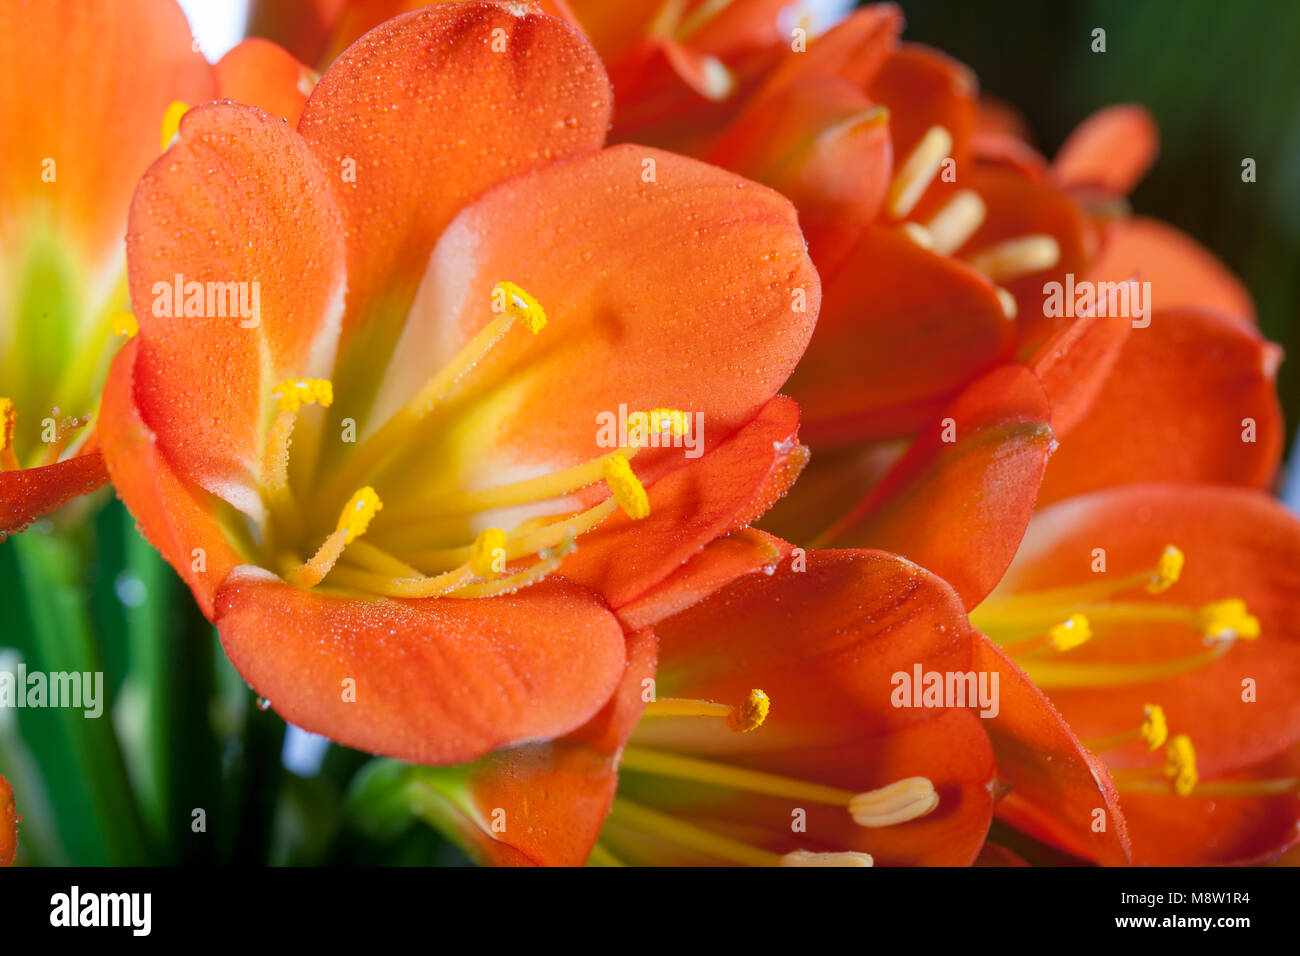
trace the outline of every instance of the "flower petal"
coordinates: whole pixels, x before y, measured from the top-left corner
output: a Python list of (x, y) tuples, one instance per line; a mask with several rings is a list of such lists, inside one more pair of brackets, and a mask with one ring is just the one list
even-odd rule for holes
[(827, 282), (818, 323), (808, 349), (786, 388), (804, 409), (806, 438), (816, 447), (910, 434), (927, 422), (970, 381), (1007, 354), (1015, 327), (1005, 316), (992, 283), (967, 265), (924, 249), (897, 231), (872, 227), (863, 234), (841, 269)]
[(134, 373), (139, 347), (138, 335), (124, 346), (113, 361), (103, 394), (98, 432), (104, 458), (117, 493), (137, 521), (145, 537), (188, 584), (205, 616), (213, 618), (216, 591), (241, 558), (229, 543), (214, 513), (215, 498), (192, 484), (174, 470), (136, 406)]
[(616, 620), (592, 592), (558, 581), (545, 581), (514, 594), (482, 599), (382, 600), (333, 596), (297, 589), (259, 569), (244, 565), (229, 576), (217, 596), (216, 623), (226, 652), (243, 677), (288, 721), (349, 746), (418, 763), (444, 764), (468, 761), (496, 748), (531, 739), (555, 737), (576, 729), (601, 709), (625, 672), (624, 637)]
[(1135, 328), (1127, 336), (1096, 400), (1073, 427), (1060, 434), (1061, 446), (1046, 470), (1040, 500), (1045, 503), (1111, 485), (1145, 481), (1211, 482), (1261, 488), (1270, 483), (1280, 460), (1283, 433), (1274, 375), (1280, 356), (1276, 347), (1264, 340), (1253, 328), (1220, 314), (1190, 308), (1155, 312), (1147, 328)]
[(283, 118), (292, 126), (296, 126), (309, 93), (316, 80), (312, 71), (275, 43), (256, 37), (250, 37), (229, 50), (214, 66), (221, 97), (258, 107), (274, 116)]
[(943, 419), (921, 434), (909, 451), (859, 505), (823, 537), (823, 543), (875, 547), (896, 552), (935, 572), (952, 584), (970, 609), (989, 593), (1011, 561), (1033, 509), (1044, 468), (1054, 443), (1047, 397), (1035, 376), (1022, 366), (1007, 366), (991, 373), (971, 386), (946, 412)]
[[(342, 221), (322, 171), (305, 142), (283, 122), (251, 107), (216, 103), (189, 111), (181, 123), (180, 138), (144, 177), (133, 201), (128, 236), (132, 299), (140, 329), (134, 401), (170, 460), (181, 473), (250, 515), (261, 513), (255, 488), (265, 427), (273, 410), (269, 391), (286, 377), (327, 377), (332, 366), (345, 283)], [(177, 315), (177, 296), (185, 301)]]
[[(1300, 521), (1267, 495), (1242, 489), (1194, 485), (1142, 484), (1104, 490), (1059, 502), (1034, 515), (1021, 549), (994, 596), (1096, 583), (1100, 576), (1091, 570), (1099, 548), (1104, 550), (1107, 578), (1119, 578), (1151, 567), (1166, 546), (1173, 543), (1187, 558), (1178, 582), (1154, 598), (1137, 590), (1135, 600), (1192, 608), (1231, 597), (1241, 598), (1262, 627), (1258, 640), (1238, 640), (1227, 653), (1202, 667), (1159, 680), (1051, 690), (1052, 700), (1081, 738), (1104, 737), (1136, 727), (1148, 702), (1164, 708), (1171, 733), (1187, 733), (1193, 738), (1202, 778), (1267, 758), (1300, 739), (1300, 699), (1287, 691), (1300, 681)], [(1194, 656), (1205, 650), (1190, 622), (1139, 619), (1095, 625), (1093, 639), (1070, 652), (1070, 660), (1146, 664)], [(1154, 758), (1139, 746), (1106, 754), (1111, 767), (1149, 766)], [(1256, 702), (1243, 702), (1243, 680), (1251, 678), (1258, 689)]]
[(1082, 858), (1104, 865), (1127, 865), (1131, 857), (1129, 837), (1119, 795), (1104, 763), (1087, 751), (1048, 699), (999, 647), (980, 635), (977, 642), (973, 667), (977, 672), (998, 673), (999, 712), (985, 723), (992, 742), (1000, 778), (1010, 784), (1010, 792), (998, 803), (997, 816), (1020, 830)]
[(1161, 309), (1193, 307), (1219, 311), (1254, 324), (1256, 320), (1254, 304), (1247, 289), (1220, 260), (1184, 233), (1156, 220), (1129, 216), (1106, 225), (1098, 255), (1089, 264), (1086, 277), (1091, 281), (1122, 281), (1133, 278), (1151, 283), (1151, 307)]
[(90, 493), (109, 480), (102, 455), (98, 451), (80, 455), (46, 466), (0, 471), (0, 539), (23, 530), (35, 520), (76, 497)]
[(1063, 186), (1100, 191), (1104, 194), (1124, 196), (1133, 189), (1154, 162), (1158, 149), (1158, 131), (1154, 119), (1146, 109), (1136, 104), (1119, 104), (1099, 110), (1078, 126), (1070, 135), (1057, 153), (1053, 165), (1054, 179)]
[(373, 377), (374, 350), (386, 356), (396, 339), (434, 243), (458, 211), (482, 191), (506, 178), (601, 147), (609, 120), (610, 92), (605, 73), (591, 44), (572, 27), (526, 6), (471, 2), (428, 6), (384, 22), (344, 52), (323, 75), (304, 108), (299, 128), (338, 187), (348, 222), (349, 311), (346, 328), (362, 327), (374, 348), (357, 346), (343, 356), (353, 377)]

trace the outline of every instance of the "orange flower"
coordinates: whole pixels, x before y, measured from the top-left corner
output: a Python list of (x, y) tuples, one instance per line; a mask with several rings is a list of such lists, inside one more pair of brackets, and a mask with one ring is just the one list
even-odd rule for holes
[[(940, 579), (897, 557), (877, 552), (815, 552), (782, 561), (783, 542), (753, 533), (716, 543), (684, 568), (657, 600), (657, 612), (676, 597), (693, 603), (703, 582), (723, 572), (750, 571), (696, 604), (636, 631), (629, 642), (629, 665), (618, 692), (592, 722), (562, 739), (522, 745), (456, 768), (384, 768), (375, 774), (480, 860), (507, 865), (729, 864), (744, 865), (968, 865), (983, 845), (997, 792), (985, 722), (967, 707), (904, 708), (892, 702), (899, 672), (970, 672), (972, 633), (956, 595)], [(652, 621), (644, 609), (624, 617), (630, 625)]]
[(0, 775), (0, 867), (11, 866), (16, 858), (18, 825), (21, 819), (17, 814), (12, 788), (4, 777)]
[[(715, 168), (648, 148), (601, 148), (610, 110), (609, 85), (591, 46), (564, 23), (511, 4), (472, 3), (436, 6), (391, 20), (339, 57), (314, 88), (296, 129), (255, 109), (219, 103), (190, 110), (171, 149), (145, 174), (132, 205), (128, 240), (131, 286), (141, 332), (115, 360), (105, 394), (101, 439), (115, 485), (147, 535), (186, 579), (242, 675), (290, 721), (353, 746), (425, 763), (459, 762), (522, 739), (550, 739), (576, 729), (604, 706), (626, 671), (625, 634), (613, 612), (640, 598), (712, 539), (747, 524), (790, 484), (803, 461), (794, 403), (774, 395), (803, 350), (818, 308), (819, 288), (789, 204), (773, 192)], [(624, 406), (642, 425), (607, 441), (601, 421)], [(225, 289), (227, 310), (207, 301)]]
[(139, 176), (161, 151), (186, 108), (225, 94), (292, 114), (291, 94), (299, 78), (265, 73), (268, 61), (284, 67), (289, 56), (262, 40), (239, 45), (215, 69), (195, 51), (183, 13), (171, 0), (127, 0), (111, 8), (64, 0), (34, 4), (0, 1), (0, 126), (5, 130), (6, 164), (0, 179), (0, 259), (5, 277), (0, 332), (0, 538), (20, 530), (41, 515), (103, 484), (107, 476), (92, 424), (109, 359), (119, 341), (134, 334), (137, 322), (128, 310), (124, 233), (129, 202)]

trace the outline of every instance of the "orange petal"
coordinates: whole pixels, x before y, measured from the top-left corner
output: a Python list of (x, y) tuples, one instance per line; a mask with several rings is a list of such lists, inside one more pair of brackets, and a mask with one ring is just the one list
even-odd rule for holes
[(888, 58), (898, 48), (898, 35), (902, 29), (903, 19), (901, 10), (895, 4), (879, 3), (855, 11), (823, 35), (814, 39), (805, 51), (787, 51), (778, 65), (771, 73), (757, 95), (766, 97), (815, 75), (835, 75), (846, 79), (865, 92), (883, 68)]
[(307, 98), (315, 82), (314, 73), (280, 46), (267, 40), (251, 37), (232, 48), (218, 62), (215, 67), (220, 96), (260, 108), (274, 116), (283, 118), (292, 126), (296, 126)]
[(1254, 324), (1256, 320), (1254, 304), (1246, 288), (1221, 261), (1179, 230), (1153, 219), (1130, 217), (1111, 222), (1105, 229), (1097, 256), (1088, 266), (1087, 278), (1092, 281), (1122, 281), (1134, 278), (1151, 284), (1151, 301), (1156, 309), (1173, 309), (1186, 306), (1217, 310)]
[(970, 156), (971, 140), (976, 126), (978, 110), (976, 78), (968, 67), (938, 51), (922, 45), (906, 43), (887, 60), (868, 88), (869, 97), (890, 109), (890, 131), (895, 156), (901, 159), (907, 156), (928, 130), (937, 124), (945, 127), (952, 137), (953, 144), (949, 154), (955, 162), (959, 178)]
[(90, 493), (109, 480), (102, 455), (98, 452), (83, 454), (46, 466), (0, 471), (0, 539), (23, 530), (35, 520), (76, 497)]
[(597, 596), (561, 581), (545, 581), (514, 594), (474, 600), (382, 600), (329, 596), (296, 588), (255, 567), (241, 566), (229, 576), (217, 596), (216, 623), (226, 652), (245, 680), (289, 722), (352, 747), (417, 763), (442, 764), (464, 762), (497, 748), (526, 740), (559, 736), (580, 726), (604, 706), (623, 676), (625, 660), (623, 631)]
[[(339, 22), (345, 9), (355, 10), (360, 7), (352, 0), (254, 0), (250, 5), (246, 32), (249, 37), (265, 37), (284, 47), (297, 59), (308, 64), (319, 64), (331, 37), (339, 28)], [(389, 3), (370, 0), (362, 9), (390, 6)]]
[(1157, 311), (1148, 328), (1132, 328), (1089, 411), (1061, 439), (1061, 447), (1047, 469), (1040, 498), (1043, 503), (1111, 485), (1144, 481), (1210, 482), (1263, 488), (1271, 481), (1280, 459), (1283, 436), (1274, 375), (1280, 356), (1276, 347), (1262, 339), (1254, 329), (1220, 314), (1190, 309)]
[(5, 209), (4, 252), (8, 256), (22, 240), (24, 216), (49, 215), (57, 234), (81, 248), (88, 276), (120, 269), (122, 232), (131, 195), (141, 174), (159, 153), (159, 130), (170, 102), (200, 103), (212, 99), (215, 89), (211, 66), (194, 49), (185, 16), (174, 3), (133, 0), (107, 5), (88, 5), (77, 0), (52, 0), (38, 4), (3, 4), (0, 13), (0, 141), (5, 143), (0, 179), (0, 208)]
[(230, 571), (241, 562), (212, 512), (215, 499), (177, 473), (159, 447), (156, 436), (144, 422), (135, 403), (134, 373), (140, 340), (138, 336), (130, 340), (114, 359), (103, 394), (98, 430), (104, 458), (117, 493), (137, 521), (143, 534), (187, 583), (205, 615), (213, 618), (215, 593)]
[(1105, 865), (1124, 865), (1130, 862), (1130, 842), (1119, 795), (1104, 763), (1087, 751), (1043, 693), (997, 646), (981, 635), (976, 643), (974, 670), (999, 674), (999, 713), (985, 723), (992, 742), (1000, 778), (1010, 784), (1010, 791), (997, 806), (998, 817), (1032, 836), (1081, 858)]
[(1042, 346), (1029, 364), (1047, 391), (1052, 411), (1052, 427), (1059, 440), (1063, 438), (1085, 417), (1108, 381), (1132, 328), (1131, 319), (1093, 315), (1079, 318), (1058, 330)]
[[(467, 208), (440, 240), (374, 410), (376, 419), (408, 402), (427, 378), (492, 318), (493, 288), (506, 278), (530, 292), (545, 309), (550, 322), (537, 337), (515, 329), (467, 378), (462, 400), (483, 425), (460, 439), (454, 453), (468, 470), (494, 471), (503, 463), (544, 472), (590, 460), (611, 450), (599, 444), (601, 415), (669, 407), (702, 416), (705, 453), (754, 417), (790, 374), (807, 341), (819, 307), (820, 289), (788, 201), (771, 191), (712, 166), (643, 147), (619, 146), (504, 183)], [(649, 481), (683, 461), (682, 449), (648, 450), (637, 461), (637, 474)], [(445, 451), (430, 447), (426, 461), (445, 461)], [(646, 255), (646, 242), (672, 254)]]
[[(1300, 842), (1300, 796), (1293, 790), (1271, 796), (1193, 797), (1126, 794), (1123, 798), (1133, 840), (1134, 863), (1150, 866), (1266, 865)], [(1300, 777), (1300, 757), (1293, 752), (1220, 778), (1216, 782), (1253, 782)]]
[(1006, 366), (977, 381), (917, 439), (911, 449), (861, 503), (822, 538), (825, 543), (875, 547), (896, 552), (937, 573), (952, 584), (970, 608), (984, 598), (1001, 577), (1016, 551), (1033, 508), (1045, 465), (1054, 445), (1047, 397), (1035, 376), (1022, 366)]
[[(270, 387), (288, 377), (327, 377), (332, 364), (344, 288), (343, 225), (321, 168), (302, 139), (282, 121), (248, 106), (217, 104), (192, 109), (182, 121), (178, 142), (145, 174), (133, 202), (128, 235), (133, 309), (140, 327), (134, 401), (177, 471), (251, 515), (262, 507), (255, 488)], [(176, 314), (176, 283), (187, 297), (195, 288), (205, 293), (193, 302), (205, 315)]]
[(1142, 178), (1155, 160), (1158, 149), (1158, 131), (1154, 119), (1146, 109), (1133, 103), (1107, 107), (1096, 112), (1074, 130), (1057, 153), (1053, 166), (1054, 179), (1064, 187), (1094, 190), (1111, 195), (1125, 196)]
[[(600, 148), (609, 121), (610, 91), (602, 66), (588, 41), (566, 24), (523, 6), (468, 4), (432, 5), (385, 22), (348, 49), (326, 71), (307, 102), (299, 127), (337, 188), (348, 220), (348, 328), (362, 326), (381, 355), (392, 347), (435, 241), (462, 207), (485, 189), (511, 176)], [(373, 377), (374, 350), (354, 346), (345, 379)]]
[(922, 670), (965, 671), (971, 668), (971, 632), (957, 596), (940, 579), (892, 555), (870, 552), (809, 552), (804, 572), (784, 563), (773, 575), (750, 575), (655, 628), (661, 642), (657, 695), (726, 701), (743, 699), (751, 687), (761, 687), (772, 699), (772, 709), (761, 729), (745, 735), (671, 726), (675, 721), (642, 723), (635, 736), (638, 746), (664, 746), (729, 763), (857, 791), (873, 789), (909, 776), (929, 776), (940, 796), (939, 808), (928, 816), (896, 826), (866, 830), (854, 825), (843, 812), (809, 805), (807, 842), (790, 832), (792, 800), (664, 787), (650, 791), (648, 779), (625, 772), (619, 789), (637, 800), (639, 794), (710, 826), (748, 826), (753, 839), (777, 853), (800, 848), (866, 850), (881, 864), (969, 864), (982, 845), (992, 810), (993, 763), (982, 721), (967, 709), (900, 708), (891, 704), (892, 675)]
[(804, 407), (806, 438), (818, 446), (909, 434), (933, 417), (954, 394), (1007, 353), (1015, 326), (1006, 319), (994, 287), (985, 277), (956, 260), (925, 250), (900, 232), (874, 227), (864, 233), (841, 269), (827, 282), (819, 320), (810, 344), (787, 389)]
[[(470, 851), (486, 862), (501, 865), (582, 866), (599, 835), (618, 783), (617, 758), (644, 708), (644, 682), (654, 677), (655, 639), (650, 630), (630, 634), (627, 645), (627, 666), (617, 692), (592, 720), (566, 737), (494, 752), (465, 768), (466, 791), (462, 806), (454, 806), (453, 822)], [(496, 833), (475, 821), (492, 820), (495, 812), (505, 828)]]
[(762, 531), (747, 528), (711, 542), (645, 595), (623, 605), (616, 612), (627, 630), (635, 630), (647, 628), (667, 617), (686, 609), (701, 599), (742, 576), (760, 571), (770, 572), (791, 550), (790, 544)]
[(614, 609), (646, 596), (646, 592), (691, 559), (708, 542), (751, 523), (792, 484), (807, 457), (797, 442), (798, 408), (791, 400), (778, 396), (752, 421), (711, 453), (669, 473), (649, 486), (650, 516), (634, 521), (619, 511), (579, 539), (577, 551), (565, 559), (560, 574), (600, 592)]
[[(1151, 567), (1166, 545), (1175, 544), (1187, 558), (1179, 581), (1158, 597), (1137, 591), (1123, 599), (1193, 607), (1231, 597), (1241, 598), (1262, 626), (1258, 640), (1240, 640), (1221, 657), (1200, 668), (1163, 680), (1051, 691), (1051, 698), (1081, 739), (1107, 736), (1136, 727), (1147, 702), (1163, 706), (1171, 733), (1188, 733), (1196, 746), (1201, 777), (1265, 759), (1300, 739), (1300, 699), (1288, 691), (1300, 683), (1300, 521), (1267, 495), (1241, 489), (1192, 485), (1143, 484), (1105, 490), (1057, 503), (1037, 513), (996, 595), (1096, 583), (1102, 576), (1091, 571), (1100, 548), (1104, 550), (1107, 577), (1119, 578)], [(1069, 652), (1072, 660), (1146, 664), (1192, 656), (1204, 650), (1194, 629), (1181, 622), (1138, 621), (1094, 625), (1092, 641)], [(1111, 767), (1148, 766), (1153, 758), (1140, 746), (1106, 754)], [(1258, 700), (1243, 702), (1243, 679), (1255, 680)]]
[(892, 160), (887, 112), (871, 108), (870, 100), (848, 81), (835, 76), (817, 76), (765, 98), (734, 122), (706, 159), (773, 187), (795, 203), (812, 258), (826, 280), (856, 239), (877, 216), (889, 184)]

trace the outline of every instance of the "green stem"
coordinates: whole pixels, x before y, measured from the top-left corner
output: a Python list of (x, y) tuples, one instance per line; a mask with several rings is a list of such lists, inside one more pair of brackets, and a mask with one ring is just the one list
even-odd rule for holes
[[(149, 859), (149, 847), (128, 779), (125, 764), (112, 724), (110, 701), (103, 699), (101, 715), (92, 719), (82, 709), (67, 707), (54, 708), (60, 739), (75, 785), (59, 787), (51, 795), (67, 833), (65, 841), (82, 852), (74, 853), (73, 863), (95, 865), (140, 865)], [(102, 678), (104, 668), (92, 629), (82, 572), (81, 547), (64, 537), (36, 527), (13, 538), (31, 626), (35, 671), (100, 674), (103, 698), (107, 698), (110, 689)]]

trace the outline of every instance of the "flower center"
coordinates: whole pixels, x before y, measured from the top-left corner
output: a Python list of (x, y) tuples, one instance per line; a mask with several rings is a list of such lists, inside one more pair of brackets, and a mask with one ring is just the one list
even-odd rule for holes
[[(277, 410), (264, 442), (262, 495), (267, 515), (267, 563), (299, 587), (327, 586), (401, 598), (473, 598), (517, 590), (549, 575), (575, 546), (577, 538), (620, 509), (634, 520), (650, 515), (649, 497), (630, 464), (638, 451), (666, 434), (682, 436), (688, 426), (686, 415), (674, 409), (658, 409), (629, 416), (628, 445), (584, 463), (527, 479), (477, 490), (452, 490), (432, 495), (419, 488), (381, 497), (375, 490), (410, 449), (419, 445), (427, 417), (455, 397), (461, 384), (517, 323), (536, 336), (548, 325), (545, 310), (532, 296), (513, 283), (501, 282), (492, 291), (499, 313), (404, 405), (367, 438), (318, 486), (296, 495), (290, 484), (289, 450), (295, 424), (302, 410), (309, 405), (329, 406), (335, 401), (331, 383), (323, 380), (289, 380), (273, 391)], [(565, 498), (598, 482), (607, 486), (608, 498), (577, 512)], [(505, 522), (510, 510), (525, 506), (546, 513), (526, 520)], [(340, 515), (331, 532), (320, 531), (321, 516)]]

